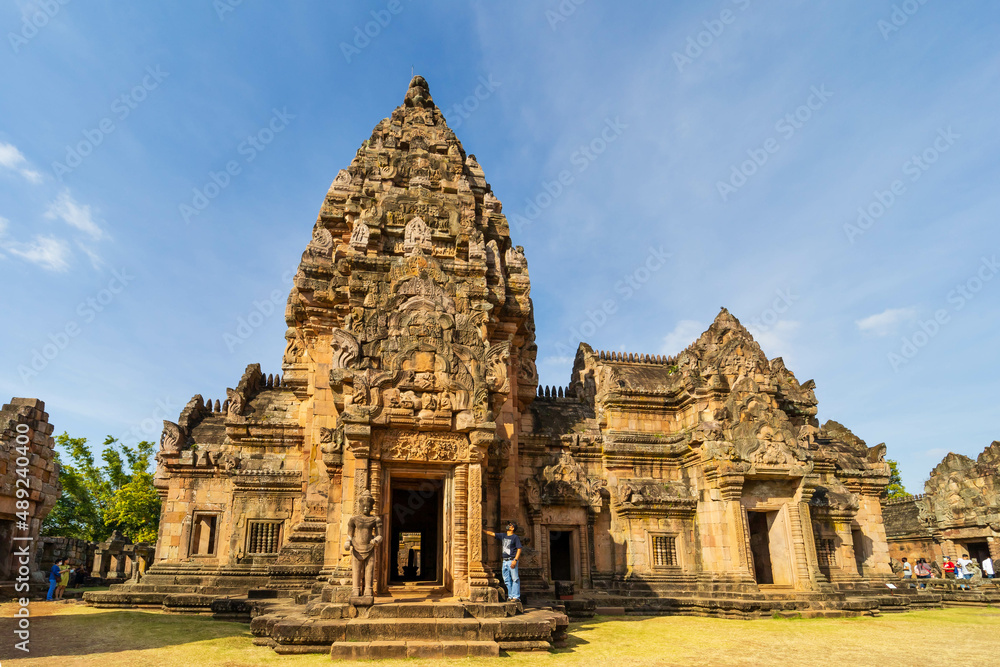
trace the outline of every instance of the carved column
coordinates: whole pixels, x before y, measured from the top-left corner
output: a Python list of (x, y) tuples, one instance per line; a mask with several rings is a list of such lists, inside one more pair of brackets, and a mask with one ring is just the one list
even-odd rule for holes
[(851, 527), (854, 515), (854, 511), (831, 511), (830, 515), (832, 527), (840, 543), (836, 553), (837, 567), (831, 569), (831, 582), (848, 583), (860, 582), (862, 578), (858, 571)]
[(597, 512), (592, 508), (588, 508), (587, 517), (587, 531), (586, 535), (587, 541), (587, 564), (584, 569), (583, 578), (583, 584), (584, 588), (593, 588), (593, 573), (596, 567), (595, 554), (595, 546), (594, 542), (595, 531), (594, 527), (597, 519)]
[(819, 572), (809, 512), (808, 503), (800, 502), (790, 502), (787, 506), (789, 516), (794, 556), (795, 574), (798, 588), (814, 590)]
[(468, 555), (466, 546), (468, 541), (467, 530), (467, 499), (468, 467), (466, 463), (459, 463), (456, 467), (454, 477), (454, 532), (453, 563), (455, 595), (459, 597), (468, 597)]
[(487, 427), (470, 433), (470, 450), (468, 467), (467, 490), (468, 569), (470, 590), (469, 595), (472, 600), (493, 602), (498, 600), (498, 594), (494, 586), (493, 576), (485, 569), (483, 562), (483, 513), (483, 463), (486, 459), (489, 445), (495, 440), (495, 426), (491, 424)]
[(364, 491), (369, 489), (370, 477), (371, 429), (366, 417), (348, 412), (341, 416), (344, 427), (344, 451), (339, 488), (340, 502), (335, 504), (331, 499), (330, 510), (328, 514), (331, 524), (328, 529), (325, 569), (331, 572), (330, 580), (350, 577), (350, 565), (343, 548), (348, 519), (358, 512), (357, 500)]
[(532, 545), (536, 555), (537, 566), (539, 569), (540, 577), (547, 582), (545, 562), (543, 557), (547, 555), (547, 548), (543, 549), (543, 534), (541, 522), (541, 510), (533, 507), (529, 510), (529, 519), (531, 523), (533, 531), (533, 543)]
[(724, 504), (731, 550), (730, 555), (732, 572), (736, 578), (751, 582), (755, 580), (754, 570), (750, 548), (749, 528), (747, 524), (747, 517), (741, 502), (744, 479), (743, 474), (736, 474), (722, 472), (718, 474), (719, 497)]

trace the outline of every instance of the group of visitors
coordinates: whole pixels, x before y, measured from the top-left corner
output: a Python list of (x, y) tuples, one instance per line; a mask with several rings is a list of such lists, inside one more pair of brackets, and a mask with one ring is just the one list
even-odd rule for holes
[(84, 566), (79, 566), (75, 567), (69, 563), (69, 559), (59, 559), (53, 565), (49, 572), (49, 587), (46, 599), (48, 601), (57, 601), (62, 600), (65, 590), (69, 585), (74, 587), (81, 584), (86, 575)]
[[(953, 561), (946, 555), (940, 568), (943, 578), (949, 579), (964, 580), (970, 579), (974, 576), (976, 568), (976, 561), (969, 558), (968, 553)], [(919, 579), (929, 579), (935, 576), (933, 566), (923, 558), (919, 558), (915, 564), (910, 564), (905, 556), (901, 559), (902, 569), (902, 575), (905, 580), (914, 578)], [(988, 557), (979, 564), (983, 577), (993, 579), (994, 575), (993, 559)]]

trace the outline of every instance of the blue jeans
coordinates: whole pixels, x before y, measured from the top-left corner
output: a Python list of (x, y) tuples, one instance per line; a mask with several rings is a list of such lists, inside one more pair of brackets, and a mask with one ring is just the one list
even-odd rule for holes
[(503, 560), (502, 570), (504, 581), (506, 585), (508, 593), (508, 600), (517, 600), (520, 596), (520, 587), (518, 569), (517, 567), (511, 567), (512, 560)]
[(46, 601), (53, 601), (54, 592), (58, 584), (58, 580), (50, 580), (50, 585), (47, 594)]

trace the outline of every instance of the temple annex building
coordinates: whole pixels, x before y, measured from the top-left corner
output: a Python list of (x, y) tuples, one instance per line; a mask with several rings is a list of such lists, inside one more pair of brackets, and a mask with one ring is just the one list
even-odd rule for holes
[[(813, 381), (800, 383), (779, 358), (769, 359), (738, 320), (723, 308), (707, 331), (676, 357), (598, 351), (581, 342), (566, 387), (539, 388), (528, 264), (474, 155), (466, 153), (419, 76), (412, 79), (403, 104), (380, 122), (327, 192), (289, 294), (282, 372), (268, 375), (252, 363), (223, 401), (193, 397), (175, 422), (165, 422), (156, 477), (164, 501), (155, 555), (146, 574), (107, 593), (88, 593), (91, 604), (155, 605), (180, 610), (212, 609), (223, 617), (252, 616), (257, 641), (285, 653), (332, 651), (335, 657), (403, 656), (430, 633), (442, 653), (482, 655), (559, 643), (566, 629), (565, 611), (593, 614), (593, 609), (754, 617), (783, 613), (857, 614), (906, 607), (911, 599), (888, 595), (892, 573), (881, 505), (890, 476), (883, 444), (872, 448), (837, 422), (818, 423)], [(352, 551), (345, 544), (351, 519), (361, 517), (369, 495), (382, 540), (372, 542), (374, 600), (364, 600), (352, 586)], [(514, 519), (525, 550), (520, 568), (523, 606), (505, 602), (498, 542), (482, 534)]]

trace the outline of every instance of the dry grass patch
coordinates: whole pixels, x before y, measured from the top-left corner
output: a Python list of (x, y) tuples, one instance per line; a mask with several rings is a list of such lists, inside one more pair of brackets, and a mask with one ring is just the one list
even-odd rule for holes
[[(511, 667), (601, 665), (609, 667), (669, 665), (885, 665), (995, 665), (1000, 654), (1000, 610), (989, 608), (957, 608), (907, 613), (876, 618), (741, 621), (684, 617), (624, 617), (600, 618), (571, 624), (569, 647), (546, 654), (515, 654), (501, 660), (455, 660), (460, 665), (507, 665)], [(327, 655), (278, 656), (269, 649), (253, 646), (246, 624), (219, 622), (207, 617), (165, 614), (153, 611), (92, 609), (83, 605), (33, 602), (31, 657), (16, 656), (8, 632), (0, 642), (2, 665), (128, 665), (165, 667), (287, 665), (330, 665)], [(437, 661), (409, 660), (391, 664), (434, 665)], [(0, 604), (0, 616), (10, 617), (16, 607)]]

